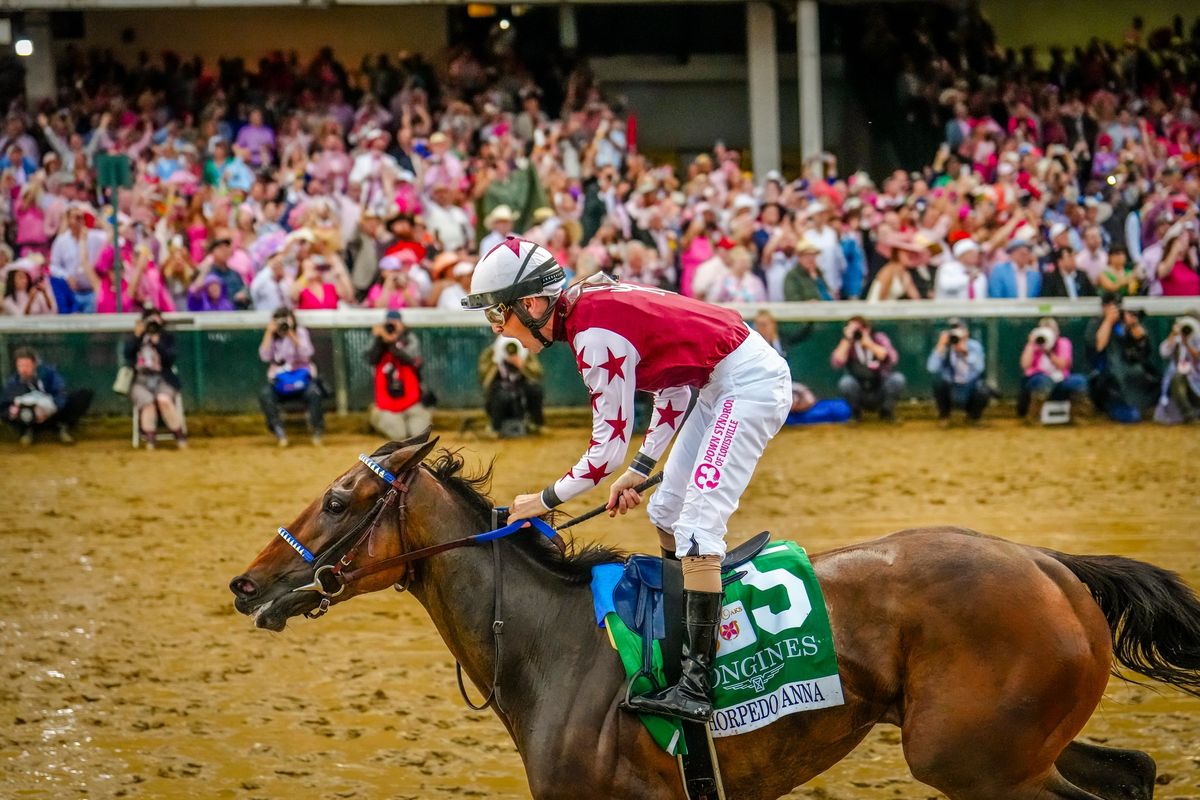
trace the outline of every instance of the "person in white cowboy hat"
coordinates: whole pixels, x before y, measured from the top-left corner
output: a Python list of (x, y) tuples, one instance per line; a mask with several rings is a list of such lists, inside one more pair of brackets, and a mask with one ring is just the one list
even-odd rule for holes
[(484, 227), (490, 231), (480, 240), (479, 253), (485, 254), (504, 241), (507, 236), (512, 233), (516, 217), (512, 209), (507, 204), (499, 204), (484, 218)]
[[(666, 465), (662, 485), (651, 498), (646, 512), (659, 531), (660, 546), (683, 561), (684, 627), (679, 684), (629, 702), (631, 710), (705, 721), (712, 716), (710, 675), (722, 602), (720, 561), (725, 553), (726, 526), (768, 442), (781, 427), (791, 406), (791, 379), (786, 361), (757, 333), (748, 329), (738, 312), (655, 288), (619, 283), (600, 273), (564, 291), (565, 272), (545, 247), (511, 236), (479, 260), (464, 307), (483, 310), (494, 333), (512, 337), (535, 354), (561, 340), (569, 347), (590, 395), (593, 414), (592, 438), (585, 453), (563, 476), (539, 492), (516, 495), (510, 507), (510, 520), (536, 517), (597, 486), (623, 463), (632, 435), (635, 390), (654, 394), (654, 409), (646, 438), (630, 466), (609, 488), (609, 514), (624, 513), (642, 502), (637, 487), (647, 479), (672, 439), (679, 435)], [(691, 413), (687, 413), (693, 389), (699, 390)]]

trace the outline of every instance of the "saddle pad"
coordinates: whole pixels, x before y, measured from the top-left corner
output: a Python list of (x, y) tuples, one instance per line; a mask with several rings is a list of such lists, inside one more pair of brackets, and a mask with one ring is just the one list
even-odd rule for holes
[[(769, 545), (749, 563), (738, 569), (746, 574), (726, 587), (718, 640), (718, 651), (712, 673), (716, 711), (708, 726), (714, 738), (737, 735), (762, 728), (783, 717), (799, 712), (836, 706), (844, 703), (831, 629), (823, 596), (806, 552), (794, 542), (782, 541)], [(617, 613), (611, 612), (605, 616), (606, 629), (629, 678), (641, 669), (642, 646), (640, 637), (625, 624)], [(677, 720), (643, 714), (642, 719), (655, 741), (673, 756), (684, 752), (681, 728)], [(632, 694), (643, 694), (665, 686), (659, 643), (653, 643), (653, 682), (643, 675), (634, 682)]]

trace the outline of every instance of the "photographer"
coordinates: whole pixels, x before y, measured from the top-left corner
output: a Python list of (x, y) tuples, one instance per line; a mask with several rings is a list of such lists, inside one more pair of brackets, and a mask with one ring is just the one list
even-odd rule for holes
[(960, 320), (955, 318), (948, 321), (927, 361), (927, 369), (934, 377), (933, 387), (939, 420), (948, 422), (952, 408), (964, 409), (969, 422), (978, 422), (992, 395), (983, 380), (985, 365), (985, 353), (981, 343), (971, 338), (967, 326)]
[(65, 380), (54, 367), (41, 364), (35, 351), (27, 347), (18, 347), (14, 353), (15, 372), (6, 381), (3, 391), (3, 403), (7, 410), (5, 419), (17, 431), (21, 446), (31, 446), (36, 431), (56, 427), (61, 443), (68, 444), (75, 442), (69, 430), (86, 411), (92, 399), (92, 392), (85, 389), (67, 393)]
[(384, 324), (372, 327), (373, 342), (363, 357), (374, 367), (374, 403), (371, 407), (369, 416), (371, 427), (392, 441), (401, 441), (419, 434), (431, 427), (431, 415), (423, 401), (420, 374), (422, 363), (419, 341), (403, 324), (401, 313), (393, 310), (386, 313)]
[(131, 336), (127, 338), (124, 347), (124, 358), (126, 365), (134, 369), (134, 377), (129, 392), (130, 401), (138, 412), (140, 432), (147, 449), (155, 449), (159, 416), (173, 434), (178, 448), (187, 448), (186, 426), (177, 404), (180, 388), (179, 379), (174, 370), (176, 355), (174, 336), (166, 327), (161, 312), (152, 306), (145, 306)]
[(1160, 354), (1167, 365), (1162, 384), (1162, 394), (1155, 412), (1155, 420), (1164, 424), (1188, 423), (1200, 418), (1200, 313), (1194, 312), (1176, 319), (1168, 336), (1160, 346)]
[[(544, 393), (541, 384), (543, 370), (536, 356), (530, 353), (515, 339), (500, 336), (481, 352), (478, 364), (479, 375), (485, 396), (485, 406), (490, 422), (490, 433), (504, 438), (540, 432), (544, 425), (543, 405)], [(527, 415), (530, 422), (526, 426)]]
[(1101, 316), (1090, 321), (1085, 334), (1085, 339), (1092, 370), (1087, 380), (1092, 400), (1097, 409), (1119, 422), (1139, 422), (1144, 411), (1157, 402), (1160, 392), (1159, 372), (1152, 362), (1152, 343), (1142, 323), (1143, 312), (1124, 309), (1119, 295), (1105, 295), (1102, 299)]
[(289, 443), (282, 422), (280, 402), (291, 400), (303, 401), (306, 407), (308, 424), (314, 446), (321, 446), (324, 427), (322, 402), (323, 394), (317, 379), (317, 368), (311, 361), (314, 351), (308, 331), (298, 325), (292, 312), (286, 308), (278, 308), (273, 313), (259, 347), (260, 360), (268, 364), (267, 383), (260, 391), (259, 399), (267, 427), (276, 437), (279, 447), (287, 447)]
[(1031, 331), (1020, 357), (1020, 364), (1024, 377), (1017, 401), (1017, 415), (1035, 422), (1040, 421), (1042, 405), (1047, 401), (1071, 400), (1074, 405), (1086, 402), (1086, 380), (1082, 375), (1070, 373), (1073, 363), (1073, 348), (1069, 339), (1062, 337), (1056, 320), (1048, 317), (1040, 319), (1038, 325)]
[(831, 364), (836, 369), (845, 369), (845, 373), (838, 383), (838, 390), (851, 407), (854, 419), (861, 419), (862, 410), (877, 410), (884, 421), (894, 421), (896, 406), (906, 387), (906, 378), (895, 370), (899, 357), (886, 334), (873, 330), (869, 322), (861, 316), (853, 316), (843, 330), (843, 337), (832, 353)]

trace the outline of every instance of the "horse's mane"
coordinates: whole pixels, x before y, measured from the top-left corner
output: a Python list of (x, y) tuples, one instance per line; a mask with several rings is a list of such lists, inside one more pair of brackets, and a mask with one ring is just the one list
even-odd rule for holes
[[(513, 535), (511, 541), (556, 576), (571, 583), (590, 583), (592, 568), (598, 565), (623, 562), (627, 555), (621, 550), (591, 542), (578, 547), (573, 538), (566, 538), (566, 552), (562, 553), (543, 536), (534, 530)], [(488, 530), (493, 502), (488, 495), (494, 465), (491, 461), (482, 472), (469, 476), (463, 473), (464, 460), (459, 451), (443, 448), (423, 465), (436, 480), (465, 502), (477, 519), (480, 531)], [(400, 443), (393, 442), (380, 447), (371, 458), (383, 458), (400, 447)]]

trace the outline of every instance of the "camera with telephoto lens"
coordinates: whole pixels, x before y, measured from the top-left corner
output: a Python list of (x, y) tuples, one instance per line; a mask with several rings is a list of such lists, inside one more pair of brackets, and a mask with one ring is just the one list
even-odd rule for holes
[(155, 319), (151, 319), (146, 322), (145, 329), (145, 333), (149, 335), (158, 334), (162, 328), (161, 322)]
[(1032, 338), (1034, 343), (1043, 348), (1048, 348), (1057, 340), (1058, 336), (1051, 328), (1044, 326), (1039, 326), (1032, 331)]
[(948, 332), (948, 340), (950, 345), (957, 345), (962, 339), (962, 335), (958, 329), (950, 329)]
[(517, 343), (513, 342), (510, 342), (505, 345), (505, 349), (506, 355), (510, 357), (516, 355), (519, 351), (519, 347)]
[(32, 424), (36, 421), (36, 416), (35, 412), (36, 406), (28, 404), (21, 404), (18, 408), (18, 418), (20, 422), (27, 425)]
[(383, 327), (386, 332), (390, 335), (397, 333), (397, 325), (393, 322), (386, 322)]
[(1178, 318), (1175, 323), (1181, 336), (1186, 339), (1190, 339), (1194, 335), (1200, 330), (1200, 319), (1190, 315), (1186, 315)]
[(283, 319), (278, 323), (277, 328), (277, 332), (281, 335), (285, 335), (289, 333), (290, 329), (290, 324), (287, 319)]
[(853, 334), (853, 339), (856, 341), (861, 341), (864, 337), (864, 333), (862, 329), (856, 329)]

